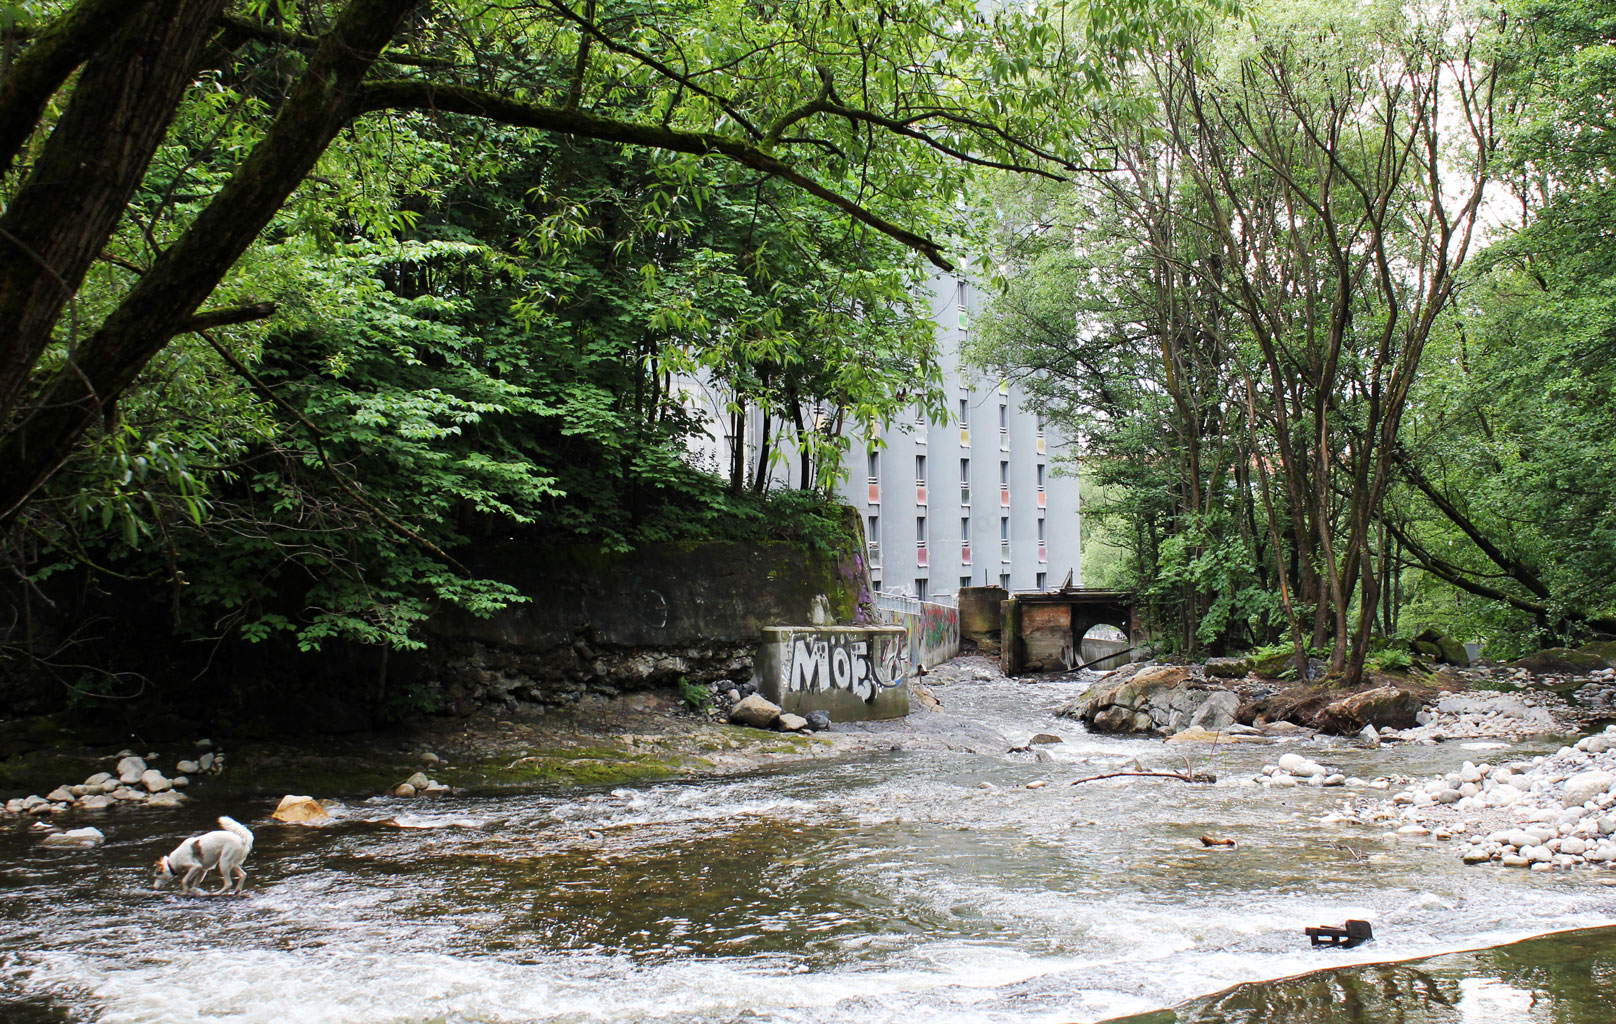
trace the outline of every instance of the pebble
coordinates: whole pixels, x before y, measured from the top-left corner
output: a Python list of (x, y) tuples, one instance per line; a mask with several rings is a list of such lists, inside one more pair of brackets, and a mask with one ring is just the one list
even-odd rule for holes
[(441, 758), (435, 752), (429, 751), (424, 751), (419, 756), (420, 763), (427, 765), (435, 765), (441, 763)]
[(186, 776), (199, 773), (201, 770), (200, 766), (196, 761), (188, 760), (181, 760), (176, 765), (176, 774)]
[(1049, 783), (1045, 780), (1038, 780), (1026, 784), (1026, 789), (1038, 789), (1046, 787)]

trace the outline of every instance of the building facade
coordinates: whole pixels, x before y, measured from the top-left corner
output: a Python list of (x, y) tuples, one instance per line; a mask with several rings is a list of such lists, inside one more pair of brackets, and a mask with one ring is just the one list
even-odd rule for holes
[[(1040, 591), (1058, 588), (1068, 575), (1080, 585), (1081, 516), (1078, 478), (1054, 473), (1054, 457), (1066, 442), (1048, 429), (1037, 409), (1024, 408), (1021, 391), (1013, 384), (980, 377), (963, 367), (960, 349), (969, 336), (972, 308), (980, 298), (974, 285), (962, 278), (943, 277), (932, 280), (932, 303), (949, 417), (945, 422), (928, 420), (918, 411), (898, 418), (876, 436), (853, 435), (846, 455), (841, 497), (863, 515), (872, 580), (879, 591), (950, 604), (959, 587), (997, 584), (1010, 591)], [(694, 381), (686, 392), (705, 415), (711, 431), (691, 451), (700, 464), (726, 465), (736, 442), (711, 391)], [(792, 486), (789, 456), (774, 473), (776, 486)], [(740, 442), (756, 448), (760, 428), (753, 422)]]
[(975, 287), (962, 278), (933, 279), (933, 309), (950, 419), (942, 423), (915, 418), (896, 421), (879, 435), (879, 445), (856, 435), (849, 450), (843, 500), (862, 511), (870, 552), (871, 574), (878, 590), (950, 604), (959, 587), (997, 584), (1010, 591), (1041, 591), (1059, 587), (1069, 572), (1075, 585), (1080, 582), (1081, 517), (1078, 478), (1053, 473), (1053, 456), (1064, 442), (1049, 429), (1036, 409), (1026, 408), (1016, 385), (982, 378), (961, 367), (960, 351), (969, 334), (972, 309), (979, 299)]

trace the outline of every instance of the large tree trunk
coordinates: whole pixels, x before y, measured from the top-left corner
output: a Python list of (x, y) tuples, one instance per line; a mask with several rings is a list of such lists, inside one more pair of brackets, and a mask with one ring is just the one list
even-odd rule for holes
[[(28, 137), (20, 123), (38, 110), (84, 44), (85, 31), (108, 32), (85, 64), (66, 109), (14, 200), (0, 219), (0, 426), (16, 418), (30, 374), (89, 267), (113, 233), (173, 117), (225, 0), (154, 0), (117, 12), (100, 3), (68, 17), (81, 29), (64, 28), (46, 44), (67, 54), (33, 73), (34, 82), (6, 80), (10, 94), (0, 99), (0, 155)], [(97, 412), (99, 396), (117, 392), (97, 390), (84, 401), (88, 415)], [(67, 372), (76, 376), (86, 360), (72, 352)], [(75, 345), (77, 325), (69, 322), (67, 342)], [(12, 505), (0, 502), (0, 513)]]
[[(159, 257), (97, 331), (50, 382), (35, 412), (0, 440), (0, 464), (9, 468), (0, 482), (0, 530), (10, 523), (31, 494), (65, 461), (84, 432), (170, 338), (185, 329), (196, 310), (312, 168), (341, 127), (358, 112), (363, 78), (416, 0), (352, 0), (324, 37), (266, 135), (179, 240)], [(185, 63), (176, 70), (172, 52), (162, 51), (169, 78), (147, 68), (146, 72), (181, 90), (208, 31), (197, 21), (201, 12), (211, 22), (223, 0), (168, 0), (152, 7), (152, 15), (176, 10), (195, 35)], [(57, 195), (50, 227), (93, 255), (113, 228), (129, 193), (113, 204), (104, 196), (96, 211), (109, 219), (99, 233), (64, 226), (66, 193)], [(89, 113), (68, 131), (67, 116), (50, 139), (87, 159), (92, 140), (104, 139), (105, 125), (88, 123)], [(18, 266), (15, 259), (0, 263), (0, 336), (5, 338), (11, 281), (4, 270)], [(179, 96), (166, 96), (166, 114), (156, 114), (156, 101), (129, 99), (147, 119), (170, 116)], [(32, 360), (15, 364), (8, 359), (0, 374), (9, 383), (12, 370), (25, 377)], [(36, 327), (48, 333), (54, 320), (39, 318)], [(138, 164), (131, 159), (116, 161), (113, 171)], [(130, 73), (142, 71), (141, 61), (129, 60)], [(112, 113), (97, 103), (94, 115), (104, 117)], [(152, 31), (180, 31), (172, 26), (156, 25)], [(128, 38), (127, 44), (138, 52), (144, 44)], [(73, 103), (79, 104), (85, 86), (82, 80)], [(37, 284), (32, 295), (47, 291)]]

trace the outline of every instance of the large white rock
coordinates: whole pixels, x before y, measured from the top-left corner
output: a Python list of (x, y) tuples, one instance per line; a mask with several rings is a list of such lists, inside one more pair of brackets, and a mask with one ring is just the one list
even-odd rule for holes
[(1608, 791), (1616, 780), (1616, 775), (1609, 771), (1593, 770), (1576, 774), (1567, 779), (1564, 785), (1562, 799), (1568, 807), (1580, 805)]
[(138, 780), (150, 794), (160, 793), (170, 790), (172, 786), (168, 779), (163, 776), (161, 772), (155, 769), (147, 769)]
[(1278, 768), (1291, 773), (1295, 775), (1295, 768), (1306, 763), (1308, 759), (1299, 754), (1293, 752), (1284, 754), (1278, 759)]
[(105, 772), (98, 772), (85, 779), (83, 785), (88, 788), (100, 787), (100, 786), (113, 778), (112, 774)]

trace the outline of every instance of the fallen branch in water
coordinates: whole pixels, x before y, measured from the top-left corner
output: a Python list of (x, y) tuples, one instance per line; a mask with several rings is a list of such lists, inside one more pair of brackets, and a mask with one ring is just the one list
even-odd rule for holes
[(1123, 777), (1157, 777), (1174, 779), (1189, 783), (1211, 783), (1216, 781), (1216, 776), (1210, 773), (1198, 772), (1190, 773), (1168, 772), (1134, 771), (1101, 774), (1074, 780), (1070, 785), (1075, 785), (1105, 779)]

